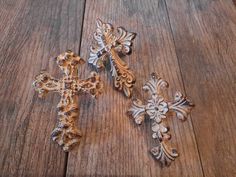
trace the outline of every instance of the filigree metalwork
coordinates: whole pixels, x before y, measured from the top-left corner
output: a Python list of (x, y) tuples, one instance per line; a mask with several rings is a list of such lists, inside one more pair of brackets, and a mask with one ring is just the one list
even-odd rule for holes
[(100, 81), (100, 77), (95, 72), (91, 72), (89, 79), (81, 80), (78, 77), (78, 65), (83, 63), (85, 61), (71, 51), (68, 51), (56, 57), (56, 62), (64, 74), (62, 79), (56, 79), (52, 77), (44, 71), (37, 75), (33, 84), (36, 91), (39, 92), (39, 97), (43, 97), (50, 91), (59, 93), (61, 97), (60, 101), (57, 106), (58, 110), (58, 124), (51, 134), (53, 141), (55, 141), (62, 147), (64, 151), (69, 151), (74, 145), (79, 143), (79, 139), (81, 136), (81, 132), (77, 128), (75, 124), (75, 120), (78, 116), (79, 112), (78, 103), (78, 93), (83, 92), (90, 93), (94, 97), (98, 96), (102, 90), (102, 85)]
[(175, 112), (177, 117), (181, 120), (186, 120), (187, 117), (194, 105), (184, 96), (180, 92), (176, 92), (174, 101), (170, 102), (166, 101), (162, 93), (162, 89), (168, 87), (168, 83), (164, 80), (160, 78), (154, 73), (153, 73), (150, 80), (143, 86), (143, 89), (151, 94), (151, 98), (147, 102), (147, 104), (143, 104), (141, 100), (137, 99), (133, 100), (132, 106), (129, 111), (137, 124), (141, 124), (144, 120), (146, 113), (152, 121), (153, 119), (152, 128), (153, 133), (152, 137), (158, 140), (159, 144), (151, 149), (152, 155), (163, 165), (169, 166), (172, 160), (173, 162), (178, 155), (176, 150), (168, 146), (167, 143), (171, 138), (168, 127), (166, 126), (164, 121), (167, 117), (167, 112), (171, 111)]
[(119, 54), (127, 55), (131, 53), (131, 49), (132, 41), (135, 38), (136, 34), (131, 32), (126, 31), (124, 28), (120, 27), (117, 28), (118, 35), (116, 36), (114, 32), (113, 26), (111, 24), (102, 22), (99, 18), (96, 22), (97, 28), (95, 34), (94, 32), (94, 37), (96, 44), (90, 47), (90, 56), (87, 62), (98, 68), (104, 68), (104, 61), (109, 58), (111, 68), (111, 72), (114, 79), (114, 84), (115, 88), (121, 91), (123, 90), (124, 94), (128, 97), (132, 96), (131, 95), (133, 86), (135, 82), (135, 77), (133, 73), (129, 68), (127, 64), (120, 58)]

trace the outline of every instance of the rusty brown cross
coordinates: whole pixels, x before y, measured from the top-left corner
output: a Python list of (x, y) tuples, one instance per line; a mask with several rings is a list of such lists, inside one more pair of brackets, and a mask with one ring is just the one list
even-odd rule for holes
[(109, 58), (111, 68), (111, 72), (114, 79), (114, 85), (118, 90), (123, 91), (126, 96), (129, 97), (131, 96), (133, 86), (135, 83), (135, 77), (132, 71), (129, 70), (129, 68), (125, 62), (121, 60), (119, 54), (127, 55), (131, 53), (131, 49), (132, 41), (135, 38), (136, 34), (131, 32), (126, 31), (124, 28), (120, 27), (117, 28), (118, 35), (117, 36), (114, 34), (114, 30), (112, 25), (108, 23), (104, 23), (99, 18), (96, 22), (97, 26), (96, 32), (94, 34), (94, 39), (96, 40), (96, 44), (91, 46), (90, 51), (90, 56), (88, 60), (88, 63), (92, 64), (99, 69), (104, 67), (104, 61)]
[(168, 87), (168, 83), (164, 80), (160, 78), (154, 73), (153, 73), (150, 80), (144, 85), (143, 89), (150, 92), (151, 96), (146, 105), (142, 103), (142, 101), (138, 99), (133, 100), (133, 103), (131, 108), (129, 111), (137, 124), (141, 124), (147, 114), (151, 120), (153, 120), (152, 128), (153, 134), (153, 138), (157, 139), (159, 143), (158, 146), (152, 148), (151, 151), (152, 155), (158, 160), (159, 160), (162, 165), (168, 166), (178, 155), (177, 151), (167, 145), (168, 140), (172, 137), (170, 136), (168, 127), (166, 126), (164, 121), (167, 117), (167, 113), (171, 111), (176, 113), (177, 118), (181, 120), (186, 120), (187, 117), (194, 105), (180, 92), (176, 92), (174, 101), (170, 102), (166, 101), (161, 91), (162, 88)]
[(89, 93), (94, 97), (100, 94), (102, 89), (102, 85), (100, 81), (100, 77), (94, 72), (91, 72), (89, 79), (81, 80), (78, 77), (78, 65), (83, 63), (85, 61), (71, 51), (68, 51), (64, 53), (55, 58), (58, 65), (64, 74), (62, 79), (56, 79), (52, 77), (47, 73), (43, 71), (38, 75), (33, 83), (35, 90), (39, 92), (39, 96), (42, 97), (46, 95), (49, 91), (58, 92), (61, 97), (60, 101), (57, 106), (58, 110), (58, 125), (53, 131), (51, 135), (53, 140), (57, 142), (62, 147), (64, 151), (70, 150), (72, 146), (79, 143), (79, 139), (81, 135), (75, 124), (75, 120), (79, 113), (78, 102), (78, 92), (85, 92)]

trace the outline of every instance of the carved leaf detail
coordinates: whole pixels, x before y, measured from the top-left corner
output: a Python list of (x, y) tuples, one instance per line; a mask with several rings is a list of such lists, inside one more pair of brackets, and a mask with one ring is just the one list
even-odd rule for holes
[(132, 96), (131, 95), (132, 88), (136, 80), (134, 75), (129, 69), (127, 65), (121, 60), (120, 59), (116, 54), (117, 53), (112, 52), (111, 58), (112, 57), (113, 57), (111, 60), (111, 71), (114, 78), (114, 86), (119, 90), (123, 90), (126, 96), (128, 97)]
[(96, 21), (96, 27), (97, 25), (96, 33), (94, 33), (98, 35), (96, 36), (110, 35), (113, 30), (114, 30), (112, 25), (109, 23), (104, 23), (102, 20), (98, 19)]
[(135, 38), (136, 34), (131, 32), (126, 31), (124, 28), (121, 27), (117, 28), (117, 30), (119, 35), (117, 41), (116, 41), (118, 45), (114, 48), (119, 52), (122, 52), (124, 54), (129, 54), (131, 52), (132, 40)]
[(160, 78), (154, 73), (151, 74), (151, 78), (143, 87), (143, 89), (146, 91), (150, 91), (151, 94), (157, 94), (155, 93), (159, 94), (161, 93), (161, 89), (163, 88), (167, 88), (168, 86), (168, 82)]
[(176, 92), (175, 97), (175, 101), (173, 103), (169, 103), (169, 109), (175, 112), (176, 112), (177, 119), (178, 118), (182, 120), (185, 120), (193, 107), (194, 107), (194, 104), (191, 102), (185, 97), (183, 95), (181, 92)]
[(152, 148), (151, 151), (152, 155), (163, 165), (161, 166), (168, 166), (170, 165), (172, 161), (174, 161), (177, 156), (178, 158), (178, 154), (175, 149), (169, 148), (169, 147), (165, 145), (166, 144), (162, 142), (157, 146)]
[(142, 123), (145, 117), (144, 118), (145, 112), (145, 105), (143, 105), (142, 101), (138, 99), (134, 100), (133, 101), (132, 107), (128, 110), (129, 114), (130, 112), (132, 116), (135, 120), (135, 123), (140, 124)]

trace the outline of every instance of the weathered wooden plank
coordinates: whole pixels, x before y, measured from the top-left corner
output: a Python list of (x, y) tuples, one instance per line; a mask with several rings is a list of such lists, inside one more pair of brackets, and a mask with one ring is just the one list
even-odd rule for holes
[(229, 0), (222, 1), (218, 0), (181, 0), (177, 1), (173, 0), (166, 0), (172, 29), (178, 58), (186, 90), (189, 95), (191, 95), (196, 104), (196, 110), (192, 113), (194, 127), (198, 146), (205, 176), (230, 177), (236, 175), (236, 159), (236, 142), (235, 138), (236, 132), (236, 123), (235, 119), (236, 111), (236, 101), (235, 97), (236, 85), (236, 62), (236, 10), (233, 1)]
[[(176, 119), (170, 119), (169, 123), (173, 136), (172, 142), (179, 151), (180, 157), (172, 164), (170, 168), (161, 168), (148, 152), (151, 147), (155, 143), (151, 137), (150, 122), (145, 122), (143, 126), (137, 127), (126, 115), (130, 100), (124, 97), (122, 93), (118, 92), (113, 89), (111, 76), (108, 70), (101, 72), (101, 76), (104, 81), (105, 88), (105, 92), (98, 100), (94, 101), (87, 96), (81, 97), (80, 102), (81, 113), (79, 123), (82, 130), (83, 134), (79, 148), (70, 153), (68, 162), (67, 171), (68, 176), (145, 176), (202, 176), (202, 171), (190, 117), (184, 124)], [(133, 54), (125, 59), (134, 71), (137, 77), (137, 83), (135, 89), (135, 95), (144, 96), (141, 92), (141, 87), (145, 80), (149, 79), (149, 74), (154, 71), (170, 82), (170, 88), (167, 94), (172, 97), (176, 90), (184, 91), (170, 28), (164, 0), (126, 1), (109, 0), (99, 1), (86, 1), (86, 6), (82, 39), (81, 52), (81, 56), (87, 59), (89, 55), (89, 46), (92, 41), (93, 32), (95, 31), (95, 22), (96, 18), (100, 18), (104, 21), (113, 23), (116, 27), (122, 25), (128, 30), (136, 32), (138, 35), (134, 43), (134, 47)], [(81, 73), (87, 75), (92, 68), (88, 66), (81, 71)]]
[(54, 0), (50, 1), (44, 0), (39, 1), (35, 0), (27, 0), (11, 1), (0, 1), (0, 38), (1, 42), (0, 49), (0, 126), (0, 176), (62, 176), (65, 174), (66, 155), (59, 147), (50, 140), (50, 134), (56, 123), (56, 106), (59, 100), (59, 96), (55, 94), (50, 94), (45, 100), (39, 99), (37, 94), (32, 87), (32, 83), (34, 76), (40, 72), (40, 70), (45, 69), (53, 75), (57, 77), (60, 72), (61, 72), (54, 61), (49, 59), (54, 57), (68, 48), (78, 51), (80, 43), (81, 28), (84, 4), (83, 0), (79, 1), (75, 0)]

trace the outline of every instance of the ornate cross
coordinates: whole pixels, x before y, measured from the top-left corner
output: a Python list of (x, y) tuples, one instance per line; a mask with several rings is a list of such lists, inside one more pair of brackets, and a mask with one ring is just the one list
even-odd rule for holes
[(78, 65), (83, 63), (85, 61), (71, 51), (68, 51), (56, 57), (56, 62), (64, 74), (62, 79), (56, 79), (52, 77), (46, 72), (42, 72), (38, 75), (33, 83), (35, 90), (39, 92), (39, 96), (42, 97), (46, 95), (49, 91), (58, 92), (61, 97), (60, 101), (57, 106), (58, 110), (58, 125), (53, 131), (51, 135), (53, 140), (57, 142), (62, 147), (65, 152), (71, 149), (71, 147), (78, 143), (81, 136), (80, 131), (76, 127), (75, 120), (79, 113), (78, 104), (78, 92), (85, 92), (90, 93), (94, 98), (101, 93), (102, 86), (100, 82), (100, 77), (94, 72), (91, 73), (89, 78), (81, 81), (78, 77)]
[(144, 120), (146, 113), (152, 121), (153, 119), (152, 129), (153, 133), (152, 137), (158, 140), (159, 143), (158, 146), (152, 148), (151, 151), (152, 155), (158, 160), (159, 160), (162, 165), (168, 166), (178, 155), (177, 151), (167, 145), (168, 140), (172, 137), (170, 136), (168, 127), (165, 125), (164, 121), (167, 117), (167, 112), (171, 111), (175, 112), (177, 117), (181, 120), (186, 120), (187, 117), (194, 105), (185, 97), (180, 92), (176, 92), (174, 101), (170, 102), (166, 101), (164, 97), (162, 96), (161, 89), (168, 87), (168, 83), (164, 80), (158, 77), (153, 73), (150, 80), (143, 86), (143, 89), (150, 92), (151, 96), (146, 105), (142, 103), (142, 101), (138, 99), (134, 100), (131, 108), (129, 111), (137, 124), (141, 124)]
[(124, 28), (120, 27), (117, 28), (118, 36), (114, 35), (114, 30), (112, 25), (108, 23), (104, 23), (99, 18), (96, 22), (97, 26), (96, 32), (94, 34), (94, 38), (96, 41), (95, 45), (91, 46), (90, 51), (90, 56), (88, 60), (88, 63), (92, 64), (98, 68), (104, 68), (104, 61), (109, 58), (111, 68), (111, 72), (114, 79), (114, 85), (118, 90), (123, 91), (126, 96), (129, 97), (131, 96), (132, 88), (135, 82), (135, 77), (133, 73), (129, 69), (129, 68), (125, 62), (121, 60), (119, 54), (127, 55), (131, 53), (131, 49), (132, 41), (137, 34), (126, 31)]

